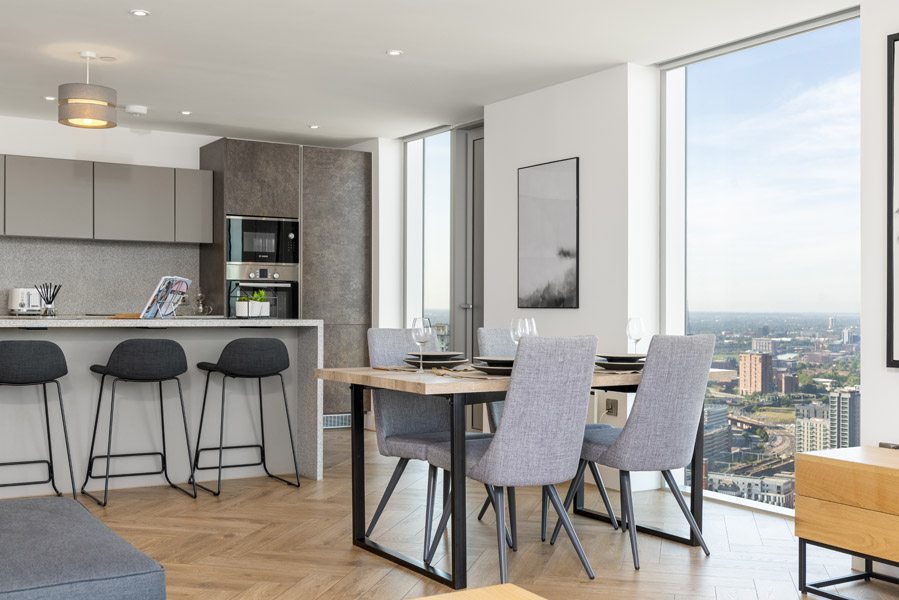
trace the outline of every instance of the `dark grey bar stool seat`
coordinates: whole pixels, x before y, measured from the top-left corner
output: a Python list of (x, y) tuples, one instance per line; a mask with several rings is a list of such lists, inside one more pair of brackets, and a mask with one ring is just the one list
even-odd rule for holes
[[(177, 384), (188, 459), (188, 473), (193, 473), (192, 456), (182, 390), (179, 377), (188, 370), (184, 349), (176, 341), (165, 339), (132, 339), (121, 342), (114, 348), (106, 365), (92, 365), (90, 371), (102, 375), (101, 379), (87, 471), (81, 492), (103, 506), (107, 506), (110, 478), (141, 476), (163, 474), (169, 485), (193, 498), (197, 497), (196, 486), (190, 481), (193, 488), (189, 491), (173, 483), (168, 472), (165, 426), (163, 383), (174, 380)], [(146, 383), (158, 383), (161, 425), (162, 451), (112, 454), (114, 413), (117, 385), (121, 382)], [(98, 424), (102, 404), (103, 388), (107, 377), (112, 378), (107, 446), (106, 454), (94, 455)], [(145, 456), (160, 457), (159, 471), (118, 473), (110, 474), (110, 464), (114, 458), (131, 458)], [(105, 479), (102, 501), (85, 490), (89, 479)], [(105, 460), (105, 473), (101, 477), (93, 474), (94, 461), (98, 459)]]
[[(216, 496), (221, 493), (222, 469), (261, 465), (268, 476), (295, 487), (300, 487), (300, 478), (286, 392), (282, 372), (288, 369), (290, 365), (288, 350), (281, 340), (272, 338), (243, 338), (228, 342), (216, 363), (200, 362), (196, 366), (207, 373), (197, 439), (197, 449), (194, 458), (194, 473), (191, 480), (198, 487)], [(270, 472), (266, 459), (265, 428), (262, 387), (262, 379), (277, 376), (280, 380), (296, 479), (295, 483)], [(260, 417), (260, 444), (224, 445), (224, 428), (226, 383), (229, 378), (236, 379), (257, 379)], [(201, 448), (201, 438), (211, 373), (222, 374), (222, 395), (218, 446)], [(243, 450), (256, 449), (261, 453), (257, 462), (223, 465), (223, 450)], [(196, 470), (207, 470), (218, 469), (217, 486), (215, 490), (194, 482)], [(218, 454), (218, 464), (199, 467), (201, 453), (215, 450)]]
[(9, 466), (46, 465), (48, 472), (47, 479), (22, 481), (0, 484), (1, 487), (23, 486), (50, 483), (54, 491), (58, 496), (62, 495), (56, 484), (48, 403), (47, 384), (54, 383), (57, 389), (63, 433), (71, 481), (73, 498), (77, 498), (63, 399), (59, 379), (68, 373), (64, 352), (55, 344), (48, 341), (10, 340), (0, 342), (0, 386), (42, 386), (44, 413), (47, 435), (48, 459), (17, 461), (0, 463), (0, 467)]

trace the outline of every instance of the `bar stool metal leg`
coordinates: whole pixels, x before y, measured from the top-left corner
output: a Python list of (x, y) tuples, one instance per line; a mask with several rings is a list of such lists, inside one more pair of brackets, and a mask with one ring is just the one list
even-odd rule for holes
[[(193, 459), (191, 475), (189, 482), (193, 484), (196, 480), (196, 473), (199, 463), (202, 434), (203, 425), (205, 416), (205, 412), (211, 372), (207, 371), (204, 389), (203, 400), (201, 406), (201, 411), (198, 429), (198, 436), (195, 454), (193, 455)], [(179, 382), (179, 394), (180, 392), (180, 380)]]
[(58, 380), (54, 380), (57, 390), (60, 408), (60, 412), (62, 423), (64, 439), (68, 461), (73, 498), (77, 501), (76, 481), (74, 477), (74, 473), (67, 426), (67, 422), (65, 414), (63, 398), (60, 384)]
[(291, 449), (291, 453), (295, 469), (296, 483), (291, 482), (288, 480), (277, 477), (276, 478), (296, 487), (301, 487), (300, 478), (292, 426), (290, 418), (288, 401), (283, 376), (279, 373), (278, 375), (281, 385), (285, 411), (285, 417), (288, 428)]
[[(166, 441), (164, 403), (163, 388), (162, 381), (158, 382), (161, 425), (163, 455), (162, 458), (162, 466), (165, 479), (171, 487), (193, 498), (197, 498), (195, 487), (192, 493), (173, 483), (168, 473), (168, 457)], [(189, 439), (187, 435), (186, 416), (184, 412), (183, 401), (181, 394), (180, 381), (179, 383), (179, 398), (181, 398), (182, 417), (184, 421), (185, 437), (187, 441), (187, 453), (189, 464), (189, 473), (192, 469), (190, 462), (190, 452)]]
[(89, 459), (85, 479), (81, 487), (81, 493), (90, 496), (85, 490), (86, 486), (89, 481), (94, 459), (94, 452), (99, 419), (102, 403), (102, 394), (106, 376), (104, 374), (101, 378), (94, 423), (89, 453), (88, 455)]
[[(175, 380), (177, 384), (183, 425), (184, 429), (187, 453), (188, 465), (188, 471), (193, 475), (193, 463), (191, 459), (191, 450), (189, 438), (189, 434), (183, 395), (182, 385), (181, 387), (180, 379), (176, 377)], [(193, 493), (189, 495), (194, 498), (197, 498), (197, 491), (195, 482), (191, 475), (189, 482), (192, 486)]]
[(48, 456), (48, 478), (50, 479), (50, 483), (56, 495), (60, 496), (62, 495), (57, 486), (55, 480), (55, 471), (53, 459), (52, 434), (51, 433), (50, 424), (46, 383), (43, 383), (42, 386), (44, 411), (46, 430), (47, 434)]
[[(104, 480), (104, 492), (102, 501), (90, 493), (82, 489), (82, 493), (96, 502), (103, 507), (107, 506), (108, 500), (112, 441), (113, 433), (113, 423), (115, 396), (116, 389), (119, 379), (113, 378), (110, 402), (110, 412), (108, 428), (108, 434), (106, 460)], [(91, 456), (88, 466), (88, 479), (90, 476), (94, 457)], [(99, 414), (99, 402), (98, 404), (98, 416)]]

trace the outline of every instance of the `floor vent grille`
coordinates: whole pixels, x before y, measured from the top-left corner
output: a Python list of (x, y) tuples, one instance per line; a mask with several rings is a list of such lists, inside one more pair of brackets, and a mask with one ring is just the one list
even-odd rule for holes
[(351, 424), (351, 413), (337, 413), (335, 414), (327, 414), (323, 415), (323, 429), (333, 429), (350, 428)]

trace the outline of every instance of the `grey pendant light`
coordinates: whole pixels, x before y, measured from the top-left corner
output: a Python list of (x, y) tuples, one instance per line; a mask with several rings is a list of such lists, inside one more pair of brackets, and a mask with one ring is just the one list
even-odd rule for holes
[(116, 111), (117, 93), (115, 89), (90, 83), (90, 60), (98, 58), (94, 51), (81, 51), (80, 56), (86, 60), (86, 83), (62, 83), (58, 88), (58, 122), (67, 126), (96, 129), (116, 127)]

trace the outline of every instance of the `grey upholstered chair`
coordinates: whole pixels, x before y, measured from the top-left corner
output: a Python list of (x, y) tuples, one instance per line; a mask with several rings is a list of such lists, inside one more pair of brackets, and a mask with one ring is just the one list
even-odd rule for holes
[[(505, 537), (504, 489), (524, 486), (542, 486), (548, 495), (589, 577), (594, 579), (594, 574), (556, 490), (555, 485), (573, 478), (577, 470), (593, 374), (596, 337), (585, 336), (569, 338), (525, 337), (519, 344), (502, 419), (493, 438), (469, 441), (466, 445), (467, 476), (488, 486), (495, 509), (501, 580), (504, 584), (508, 578)], [(429, 464), (447, 470), (451, 467), (450, 443), (430, 444), (428, 455)], [(435, 537), (426, 557), (426, 563), (431, 561), (450, 516), (450, 501), (446, 501)], [(465, 490), (453, 490), (454, 495)]]
[[(586, 463), (595, 472), (597, 463), (620, 470), (622, 524), (629, 532), (635, 570), (640, 568), (630, 476), (631, 471), (661, 471), (670, 489), (706, 555), (710, 552), (671, 472), (690, 465), (702, 412), (715, 340), (715, 335), (675, 336), (657, 336), (652, 339), (631, 413), (624, 427), (587, 431), (584, 439), (579, 469), (566, 497), (566, 510), (570, 505)], [(554, 543), (562, 523), (557, 523), (552, 539)], [(607, 495), (599, 479), (597, 484), (602, 494)], [(607, 503), (609, 514), (614, 518), (611, 508)]]
[[(429, 445), (436, 442), (448, 441), (450, 437), (450, 410), (445, 398), (423, 396), (390, 390), (373, 390), (372, 395), (378, 448), (381, 455), (399, 458), (398, 462), (367, 529), (366, 536), (371, 535), (386, 505), (410, 460), (426, 460)], [(417, 350), (410, 329), (397, 329), (373, 328), (368, 331), (370, 365), (375, 367), (406, 366), (403, 360), (409, 352)], [(430, 466), (428, 476), (427, 494), (429, 509), (426, 513), (424, 554), (428, 549), (433, 518), (433, 499), (436, 488), (437, 467)], [(436, 340), (431, 340), (422, 348), (426, 351), (437, 351)], [(444, 496), (448, 496), (448, 487), (444, 477)], [(471, 435), (470, 439), (485, 436)]]

